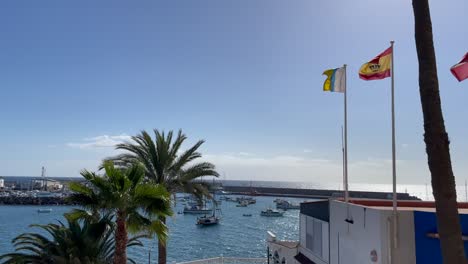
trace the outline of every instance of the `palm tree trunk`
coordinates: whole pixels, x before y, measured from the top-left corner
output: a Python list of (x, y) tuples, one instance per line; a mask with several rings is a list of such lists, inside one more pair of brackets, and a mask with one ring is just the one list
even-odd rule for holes
[[(166, 264), (167, 260), (167, 250), (165, 241), (158, 240), (158, 264)], [(166, 218), (164, 217), (159, 217), (160, 221), (164, 224), (166, 223)]]
[(115, 243), (114, 264), (126, 264), (127, 262), (127, 257), (126, 253), (127, 243), (128, 238), (127, 237), (126, 218), (126, 214), (123, 212), (119, 211), (117, 214), (117, 229), (115, 233)]
[(443, 259), (445, 264), (459, 264), (466, 263), (458, 212), (454, 177), (451, 164), (448, 135), (446, 131), (442, 114), (438, 80), (430, 14), (428, 0), (413, 0), (413, 7), (415, 19), (415, 37), (419, 66), (419, 76), (420, 94), (424, 119), (424, 140), (426, 144), (426, 150), (428, 157), (428, 163), (431, 174), (433, 192), (435, 200), (438, 228)]

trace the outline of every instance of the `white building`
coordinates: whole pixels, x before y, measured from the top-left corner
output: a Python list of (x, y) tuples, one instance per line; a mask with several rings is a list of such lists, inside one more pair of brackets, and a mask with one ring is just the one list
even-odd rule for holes
[[(374, 263), (387, 264), (442, 263), (437, 227), (434, 203), (417, 201), (398, 201), (397, 232), (394, 233), (393, 224), (392, 201), (386, 200), (352, 200), (349, 205), (339, 200), (321, 200), (321, 201), (301, 203), (299, 240), (294, 257), (290, 257), (291, 253), (286, 247), (278, 248), (282, 241), (268, 242), (271, 258), (276, 254), (270, 250), (275, 250), (281, 262), (284, 256), (284, 263), (291, 264), (301, 263), (305, 264), (353, 264)], [(468, 234), (468, 204), (460, 204), (460, 216), (463, 234)], [(395, 247), (392, 241), (396, 241)]]
[(0, 189), (3, 189), (5, 187), (4, 180), (1, 176), (0, 178)]

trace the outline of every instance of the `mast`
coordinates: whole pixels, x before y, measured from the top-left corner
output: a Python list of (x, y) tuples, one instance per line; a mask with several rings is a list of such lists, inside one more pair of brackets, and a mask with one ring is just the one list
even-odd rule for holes
[(46, 192), (47, 190), (47, 184), (45, 178), (45, 168), (46, 167), (42, 166), (41, 176), (42, 180), (43, 188)]

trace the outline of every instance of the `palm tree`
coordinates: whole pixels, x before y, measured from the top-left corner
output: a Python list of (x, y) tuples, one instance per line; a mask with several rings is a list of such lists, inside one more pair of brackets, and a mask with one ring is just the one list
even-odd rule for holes
[[(192, 194), (198, 197), (209, 196), (208, 188), (206, 184), (197, 180), (204, 176), (219, 176), (215, 169), (214, 165), (208, 162), (193, 163), (203, 156), (197, 151), (204, 141), (200, 140), (196, 144), (184, 151), (180, 151), (183, 143), (187, 138), (180, 129), (174, 140), (172, 130), (167, 134), (154, 130), (155, 136), (154, 141), (148, 132), (143, 131), (138, 135), (132, 137), (132, 142), (117, 145), (116, 149), (128, 151), (127, 152), (111, 159), (122, 166), (127, 166), (136, 162), (144, 163), (146, 176), (152, 182), (165, 186), (169, 193), (174, 194), (179, 191)], [(166, 264), (166, 244), (161, 239), (158, 243), (158, 264)], [(164, 223), (166, 222), (165, 216), (160, 216), (160, 220)]]
[(413, 0), (413, 7), (415, 19), (415, 38), (419, 64), (419, 78), (420, 94), (424, 119), (424, 140), (426, 144), (426, 150), (428, 157), (428, 163), (431, 174), (433, 192), (435, 200), (438, 228), (440, 236), (441, 247), (444, 263), (457, 264), (466, 263), (458, 212), (455, 185), (455, 180), (452, 169), (449, 148), (449, 139), (445, 128), (441, 105), (436, 64), (436, 60), (433, 41), (432, 26), (428, 0)]
[[(115, 252), (113, 260), (114, 264), (127, 264), (126, 246), (128, 242), (128, 232), (137, 233), (137, 232), (146, 231), (157, 235), (160, 240), (164, 241), (167, 235), (166, 225), (157, 218), (172, 215), (170, 204), (170, 197), (163, 185), (143, 183), (144, 175), (144, 168), (141, 164), (136, 163), (125, 169), (116, 168), (113, 163), (108, 161), (104, 163), (105, 176), (101, 176), (85, 170), (80, 173), (88, 182), (90, 186), (80, 183), (74, 183), (70, 184), (70, 189), (74, 192), (69, 198), (69, 200), (95, 212), (102, 211), (115, 215), (116, 226), (115, 235)], [(71, 215), (78, 215), (84, 211), (76, 210)]]
[[(0, 260), (4, 259), (6, 264), (32, 263), (39, 264), (57, 263), (84, 264), (98, 264), (111, 263), (115, 248), (114, 233), (114, 224), (112, 223), (110, 215), (107, 215), (95, 222), (85, 221), (81, 223), (76, 219), (65, 217), (67, 225), (59, 221), (58, 224), (38, 225), (31, 225), (34, 227), (39, 227), (49, 235), (48, 237), (38, 233), (25, 233), (18, 236), (12, 240), (17, 252), (0, 256)], [(142, 243), (138, 240), (139, 236), (128, 240), (127, 247), (136, 246), (142, 246)], [(129, 260), (133, 263), (136, 262)]]

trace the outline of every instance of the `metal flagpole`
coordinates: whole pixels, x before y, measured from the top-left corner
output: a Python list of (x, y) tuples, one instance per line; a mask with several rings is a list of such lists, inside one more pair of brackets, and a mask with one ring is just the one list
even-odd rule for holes
[(397, 237), (398, 233), (397, 216), (397, 202), (396, 179), (396, 156), (395, 133), (395, 120), (394, 97), (394, 51), (393, 47), (394, 45), (394, 41), (390, 41), (392, 53), (391, 51), (391, 101), (392, 123), (392, 167), (393, 189), (393, 230), (394, 248), (397, 248)]
[(348, 171), (347, 150), (347, 82), (346, 78), (347, 72), (346, 68), (347, 66), (348, 65), (344, 64), (344, 82), (345, 86), (344, 97), (344, 175), (345, 201), (347, 204), (348, 210), (348, 214), (347, 216), (349, 220), (349, 200), (348, 179)]
[(345, 156), (344, 158), (345, 153), (344, 146), (344, 131), (343, 124), (341, 127), (342, 145), (341, 144), (342, 150), (342, 167), (343, 185), (343, 195), (345, 192), (345, 184), (346, 186), (345, 177)]

